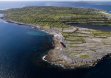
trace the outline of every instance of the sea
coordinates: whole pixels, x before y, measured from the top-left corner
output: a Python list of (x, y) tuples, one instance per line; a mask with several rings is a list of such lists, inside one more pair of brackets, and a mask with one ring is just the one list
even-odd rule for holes
[[(9, 23), (4, 20), (0, 19), (0, 78), (111, 78), (111, 59), (109, 58), (104, 59), (102, 62), (98, 63), (95, 67), (91, 68), (77, 69), (63, 69), (60, 67), (55, 66), (43, 61), (42, 58), (45, 54), (47, 54), (51, 47), (52, 38), (49, 34), (42, 31), (38, 29), (33, 29), (32, 27), (25, 25), (18, 25), (13, 23)], [(12, 2), (4, 1), (0, 1), (0, 10), (4, 10), (14, 8), (20, 8), (30, 6), (47, 6), (66, 7), (87, 8), (90, 8), (104, 10), (108, 12), (109, 13), (111, 13), (111, 2), (94, 2), (90, 1), (86, 2), (82, 1), (76, 2), (54, 2), (48, 1), (50, 2), (40, 1), (32, 1), (28, 2), (24, 1), (18, 2), (16, 1)], [(104, 28), (104, 27), (101, 29), (111, 31), (111, 27), (107, 28), (108, 27)], [(94, 28), (99, 29), (99, 28), (94, 27)]]

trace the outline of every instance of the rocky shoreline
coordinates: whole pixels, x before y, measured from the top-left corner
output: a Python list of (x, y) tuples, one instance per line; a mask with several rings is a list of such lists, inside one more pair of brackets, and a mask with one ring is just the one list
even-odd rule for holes
[[(10, 23), (13, 23), (21, 25), (25, 25), (32, 26), (32, 28), (36, 29), (36, 28), (48, 33), (51, 35), (53, 35), (53, 46), (54, 48), (49, 51), (48, 54), (42, 57), (43, 60), (53, 65), (59, 66), (65, 69), (69, 69), (82, 68), (86, 68), (95, 66), (96, 64), (102, 60), (105, 56), (110, 55), (111, 51), (110, 46), (111, 48), (110, 39), (111, 41), (111, 36), (105, 37), (107, 38), (101, 37), (94, 37), (92, 34), (93, 30), (95, 33), (95, 30), (84, 28), (76, 27), (78, 28), (74, 27), (75, 28), (74, 33), (79, 33), (80, 36), (83, 36), (86, 42), (84, 43), (82, 43), (76, 44), (76, 46), (72, 48), (69, 47), (69, 45), (68, 41), (66, 41), (61, 33), (62, 32), (60, 32), (56, 30), (47, 30), (43, 29), (39, 26), (34, 26), (36, 25), (22, 23), (10, 20), (8, 20), (4, 18), (1, 19), (3, 19)], [(74, 56), (72, 59), (71, 56), (68, 56), (67, 52), (71, 50), (72, 51), (73, 51)], [(81, 33), (83, 34), (80, 34)]]
[[(60, 45), (62, 41), (63, 45), (64, 44), (64, 40), (63, 42), (64, 38), (60, 32), (56, 30), (49, 30), (43, 29), (39, 26), (31, 24), (27, 24), (19, 22), (18, 22), (11, 20), (7, 19), (4, 17), (0, 17), (0, 19), (2, 19), (9, 23), (14, 23), (20, 25), (26, 25), (30, 26), (35, 29), (38, 29), (47, 33), (53, 36), (54, 43), (53, 41), (52, 43), (52, 47), (55, 47), (51, 50), (50, 51), (50, 52), (54, 52), (52, 51), (55, 50), (55, 49), (60, 47), (61, 48), (60, 46), (56, 47), (55, 46), (54, 41), (55, 43), (55, 39), (57, 39)], [(43, 60), (47, 62), (52, 63), (50, 62), (45, 58), (49, 55), (45, 55), (42, 57), (42, 61)], [(58, 66), (62, 66), (63, 67), (61, 64)], [(55, 64), (53, 65), (58, 65), (56, 64)], [(59, 39), (58, 37), (59, 35)]]
[[(78, 44), (78, 46), (71, 48), (69, 48), (73, 50), (71, 51), (76, 51), (77, 52), (78, 50), (78, 53), (74, 55), (76, 56), (72, 58), (70, 57), (66, 54), (64, 54), (68, 51), (69, 51), (71, 50), (66, 50), (69, 49), (68, 45), (65, 49), (62, 45), (60, 41), (61, 40), (56, 39), (59, 37), (56, 38), (55, 36), (53, 40), (54, 40), (55, 48), (53, 50), (49, 51), (47, 55), (44, 58), (44, 60), (52, 64), (52, 65), (56, 65), (61, 67), (65, 69), (69, 69), (82, 68), (94, 67), (97, 63), (98, 65), (98, 62), (102, 61), (103, 58), (107, 58), (108, 54), (109, 56), (111, 52), (110, 46), (111, 48), (111, 45), (109, 41), (110, 41), (111, 37), (111, 36), (109, 36), (107, 37), (106, 35), (94, 37), (91, 35), (89, 37), (85, 37), (85, 41), (87, 42), (80, 44)], [(96, 30), (89, 29), (85, 28), (79, 28), (79, 31), (76, 32), (78, 32), (81, 31), (79, 32), (85, 31), (84, 33), (86, 33), (86, 30), (88, 31), (87, 33), (90, 31), (96, 32)], [(72, 52), (74, 53), (76, 52)], [(89, 33), (90, 34), (92, 33)]]

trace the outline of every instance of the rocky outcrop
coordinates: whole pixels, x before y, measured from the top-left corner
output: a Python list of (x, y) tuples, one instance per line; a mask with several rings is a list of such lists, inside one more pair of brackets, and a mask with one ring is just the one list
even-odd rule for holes
[[(76, 33), (76, 36), (84, 38), (85, 42), (83, 43), (74, 43), (75, 46), (71, 47), (68, 45), (70, 45), (67, 40), (65, 43), (64, 45), (64, 37), (63, 38), (62, 34), (58, 33), (53, 33), (54, 37), (53, 38), (55, 47), (53, 48), (55, 49), (50, 50), (46, 56), (45, 55), (44, 60), (50, 63), (55, 65), (60, 66), (66, 69), (83, 68), (95, 66), (101, 59), (102, 61), (102, 58), (110, 54), (111, 52), (111, 43), (110, 45), (111, 37), (109, 36), (105, 37), (101, 37), (102, 36), (101, 34), (99, 35), (100, 37), (97, 36), (93, 36), (95, 35), (92, 33), (98, 32), (98, 31), (90, 29), (84, 28), (79, 28), (78, 26), (78, 30), (75, 32), (73, 33)], [(66, 47), (62, 46), (65, 45), (66, 45)], [(63, 42), (63, 44), (60, 43)], [(73, 42), (72, 40), (71, 42)]]
[[(53, 35), (53, 40), (52, 45), (54, 48), (49, 51), (47, 55), (43, 56), (43, 60), (55, 65), (62, 67), (66, 69), (70, 69), (86, 67), (90, 67), (95, 66), (98, 62), (98, 61), (102, 60), (102, 58), (110, 54), (111, 52), (111, 33), (107, 32), (109, 33), (101, 32), (101, 33), (95, 30), (91, 29), (78, 27), (79, 28), (74, 27), (73, 30), (69, 31), (71, 30), (64, 30), (64, 32), (56, 31), (58, 30), (52, 30), (54, 29), (49, 30), (41, 29), (45, 32), (49, 33), (49, 34)], [(24, 25), (24, 23), (15, 22), (15, 21), (8, 20), (7, 22), (15, 23), (20, 25)], [(30, 25), (30, 24), (28, 25), (33, 27), (31, 28), (37, 28), (42, 29), (38, 26)], [(65, 33), (69, 34), (65, 39), (62, 34), (63, 34)]]

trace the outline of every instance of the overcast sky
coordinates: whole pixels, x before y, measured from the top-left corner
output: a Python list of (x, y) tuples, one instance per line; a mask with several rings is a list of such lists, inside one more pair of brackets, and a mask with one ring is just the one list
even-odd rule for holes
[(111, 1), (111, 0), (0, 0), (1, 1)]

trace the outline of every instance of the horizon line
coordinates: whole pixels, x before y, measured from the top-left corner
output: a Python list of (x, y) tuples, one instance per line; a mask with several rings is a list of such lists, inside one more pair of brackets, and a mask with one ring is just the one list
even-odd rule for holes
[(21, 0), (4, 0), (2, 1), (0, 0), (0, 2), (35, 2), (33, 1), (40, 2), (111, 2), (111, 1), (95, 1), (97, 0), (93, 1), (88, 0), (84, 1), (65, 1), (67, 0), (61, 1), (56, 0), (58, 1), (55, 0), (53, 1), (48, 0), (50, 1), (47, 1), (43, 0), (45, 1), (41, 0), (43, 1), (33, 0), (23, 0), (25, 1)]

